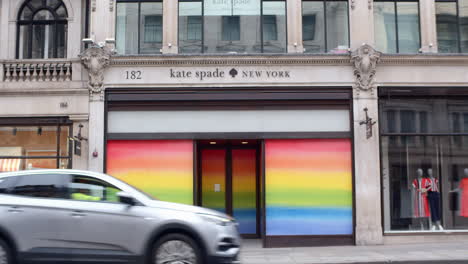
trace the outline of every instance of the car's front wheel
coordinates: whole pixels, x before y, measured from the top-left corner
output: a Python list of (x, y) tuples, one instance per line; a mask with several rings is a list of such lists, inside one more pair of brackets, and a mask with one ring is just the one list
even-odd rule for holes
[(0, 264), (11, 264), (13, 263), (12, 258), (11, 251), (9, 247), (4, 241), (0, 239)]
[(168, 234), (163, 237), (157, 241), (153, 248), (153, 260), (152, 264), (200, 264), (202, 263), (201, 259), (202, 255), (201, 254), (200, 247), (196, 244), (194, 240), (187, 236), (182, 234)]

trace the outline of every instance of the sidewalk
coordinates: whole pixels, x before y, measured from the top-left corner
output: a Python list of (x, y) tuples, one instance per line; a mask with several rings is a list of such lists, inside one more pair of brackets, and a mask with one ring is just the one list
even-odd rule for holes
[(264, 264), (268, 263), (295, 264), (312, 264), (362, 263), (391, 263), (395, 262), (400, 263), (439, 263), (444, 264), (457, 263), (468, 263), (468, 242), (448, 242), (424, 244), (380, 245), (382, 246), (345, 246), (323, 247), (285, 248), (261, 248), (261, 240), (244, 240), (240, 259), (242, 264)]

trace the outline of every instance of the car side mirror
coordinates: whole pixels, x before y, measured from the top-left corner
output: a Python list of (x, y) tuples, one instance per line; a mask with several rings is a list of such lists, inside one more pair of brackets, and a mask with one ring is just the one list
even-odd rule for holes
[(117, 195), (119, 202), (133, 206), (137, 204), (137, 201), (129, 194), (125, 192), (118, 192)]

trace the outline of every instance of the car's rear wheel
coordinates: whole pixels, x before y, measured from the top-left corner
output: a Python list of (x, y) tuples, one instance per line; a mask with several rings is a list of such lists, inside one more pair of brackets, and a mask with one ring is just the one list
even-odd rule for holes
[(168, 234), (163, 237), (157, 241), (153, 248), (153, 259), (152, 264), (202, 264), (200, 247), (196, 244), (194, 240), (187, 236), (182, 234)]
[(11, 264), (13, 263), (12, 258), (11, 251), (9, 247), (4, 241), (0, 239), (0, 264)]

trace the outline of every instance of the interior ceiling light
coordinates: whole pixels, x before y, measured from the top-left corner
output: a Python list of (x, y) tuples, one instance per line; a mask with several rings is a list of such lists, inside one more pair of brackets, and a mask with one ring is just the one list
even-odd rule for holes
[(247, 141), (243, 141), (242, 144), (248, 144), (248, 142)]
[(217, 142), (211, 141), (210, 144), (215, 145), (216, 143)]

